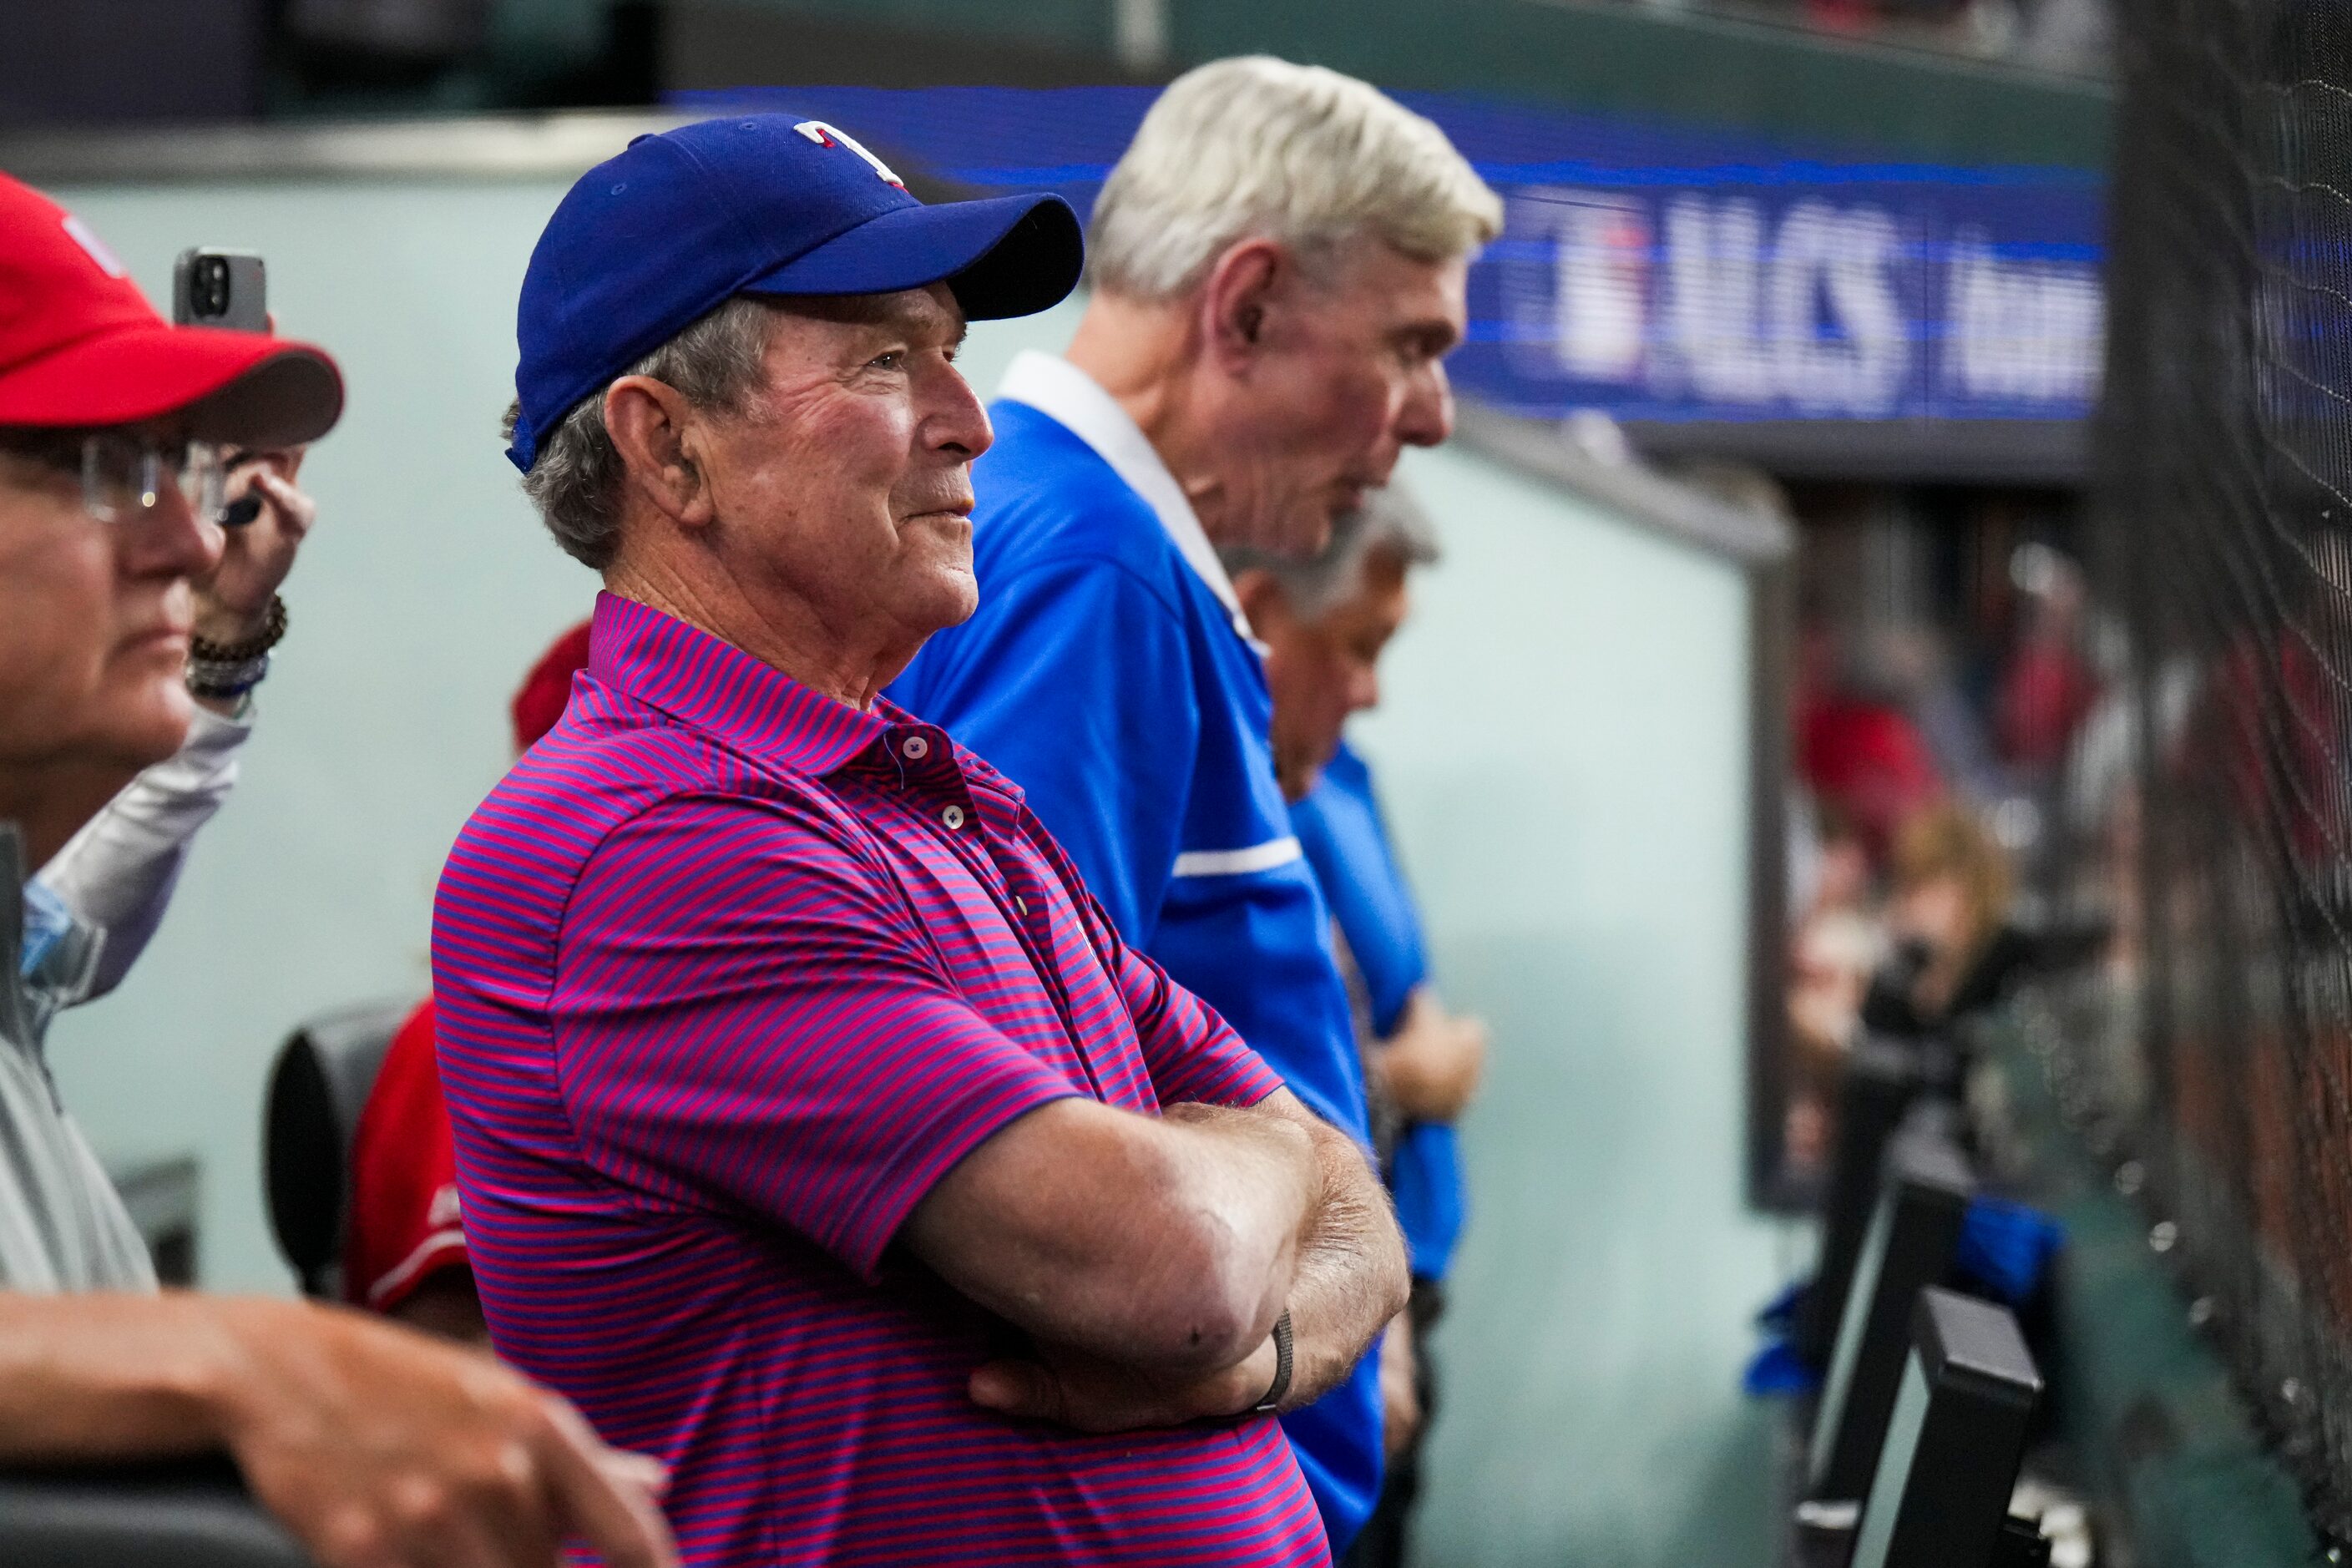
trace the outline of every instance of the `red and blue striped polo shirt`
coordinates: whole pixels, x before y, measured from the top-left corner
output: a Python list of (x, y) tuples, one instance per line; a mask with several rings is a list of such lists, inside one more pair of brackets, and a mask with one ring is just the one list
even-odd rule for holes
[(971, 1369), (1021, 1342), (1009, 1326), (956, 1295), (891, 1242), (915, 1204), (960, 1158), (1024, 1111), (1073, 1094), (1145, 1114), (1173, 1102), (1255, 1103), (1279, 1083), (1215, 1014), (1122, 942), (1014, 786), (982, 762), (885, 701), (864, 712), (823, 697), (707, 632), (611, 595), (598, 601), (590, 661), (565, 717), (478, 808), (455, 847), (437, 894), (434, 950), (442, 1073), (454, 1123), (470, 1251), (497, 1348), (512, 1363), (572, 1398), (608, 1442), (659, 1456), (674, 1472), (666, 1506), (694, 1563), (1324, 1563), (1326, 1538), (1285, 1436), (1273, 1418), (1097, 1436), (1001, 1417), (967, 1401)]

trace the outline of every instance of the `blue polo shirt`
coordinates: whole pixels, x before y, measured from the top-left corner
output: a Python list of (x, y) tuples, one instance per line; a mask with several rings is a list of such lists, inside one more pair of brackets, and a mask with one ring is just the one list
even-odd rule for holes
[[(1394, 1033), (1413, 992), (1428, 976), (1418, 910), (1385, 830), (1368, 763), (1343, 742), (1312, 790), (1290, 809), (1295, 829), (1363, 978), (1374, 1032), (1384, 1039)], [(1386, 1173), (1416, 1278), (1441, 1281), (1446, 1273), (1465, 1217), (1465, 1192), (1455, 1131), (1450, 1124), (1415, 1121), (1402, 1129)]]
[[(1032, 353), (1017, 359), (991, 413), (997, 439), (975, 466), (974, 555), (981, 606), (970, 622), (935, 636), (887, 693), (895, 702), (941, 728), (1018, 784), (1123, 936), (1211, 1004), (1309, 1108), (1361, 1142), (1369, 1141), (1363, 1088), (1348, 1001), (1329, 942), (1329, 912), (1289, 821), (1267, 741), (1272, 709), (1262, 658), (1188, 502), (1132, 420), (1092, 381), (1062, 360)], [(1368, 1355), (1347, 1384), (1283, 1421), (1336, 1550), (1350, 1541), (1378, 1497), (1382, 1456), (1376, 1357)]]

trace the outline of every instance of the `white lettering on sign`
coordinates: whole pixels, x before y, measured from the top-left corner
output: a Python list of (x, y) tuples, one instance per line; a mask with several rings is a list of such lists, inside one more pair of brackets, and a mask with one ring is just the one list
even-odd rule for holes
[(1687, 192), (1666, 195), (1533, 186), (1512, 193), (1507, 236), (1495, 248), (1509, 359), (1528, 377), (1615, 384), (1637, 395), (1827, 416), (1876, 418), (1898, 414), (1908, 396), (2082, 405), (2099, 390), (2105, 299), (2095, 266), (2003, 257), (1981, 233), (1963, 228), (1939, 259), (1927, 217), (1901, 217), (1879, 205), (1807, 198), (1773, 216), (1757, 197)]
[(1909, 339), (1890, 268), (1896, 255), (1896, 226), (1886, 214), (1871, 207), (1836, 208), (1809, 200), (1791, 206), (1780, 226), (1769, 265), (1770, 283), (1769, 321), (1780, 393), (1805, 413), (1874, 416), (1893, 412), (1909, 365)]
[(903, 180), (885, 163), (853, 137), (826, 122), (814, 120), (797, 122), (793, 129), (818, 145), (838, 145), (851, 152), (864, 161), (887, 183), (903, 190), (905, 186)]
[(1556, 346), (1561, 363), (1572, 374), (1585, 380), (1624, 381), (1638, 379), (1643, 363), (1646, 301), (1652, 235), (1646, 205), (1633, 200), (1597, 198), (1568, 205), (1556, 215)]
[(1991, 399), (2088, 402), (2096, 396), (2102, 379), (2104, 342), (2104, 294), (2095, 270), (2088, 266), (2005, 259), (1996, 253), (1980, 231), (1963, 231), (1953, 247), (1948, 309), (1951, 337), (1944, 372), (1952, 388), (1965, 396)]
[(1667, 289), (1663, 311), (1665, 338), (1674, 347), (1692, 389), (1706, 400), (1738, 404), (1766, 404), (1776, 396), (1776, 369), (1758, 327), (1764, 253), (1764, 219), (1753, 201), (1681, 197), (1669, 204), (1665, 227)]

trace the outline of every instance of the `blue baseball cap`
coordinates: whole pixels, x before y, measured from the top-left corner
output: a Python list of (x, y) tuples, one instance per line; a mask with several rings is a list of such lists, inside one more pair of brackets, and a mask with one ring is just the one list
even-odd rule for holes
[(1067, 296), (1082, 272), (1083, 241), (1077, 216), (1060, 196), (1042, 194), (927, 205), (909, 194), (899, 177), (852, 137), (824, 121), (768, 113), (708, 121), (635, 139), (624, 152), (585, 174), (561, 201), (533, 251), (521, 289), (518, 320), (520, 412), (508, 458), (528, 473), (542, 434), (629, 366), (732, 296), (881, 294), (946, 281), (970, 320), (1034, 314)]

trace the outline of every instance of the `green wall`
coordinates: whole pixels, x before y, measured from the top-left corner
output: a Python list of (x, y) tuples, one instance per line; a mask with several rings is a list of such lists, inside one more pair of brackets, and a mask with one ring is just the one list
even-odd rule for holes
[[(1232, 54), (1264, 53), (1334, 67), (1388, 87), (1489, 93), (1771, 134), (1892, 158), (2104, 168), (2111, 153), (2112, 97), (2105, 86), (1917, 49), (1878, 46), (1708, 14), (1696, 7), (1610, 0), (1165, 0), (1170, 71)], [(735, 6), (883, 28), (1050, 47), (1108, 61), (1112, 0), (1051, 0), (1012, 6), (1000, 0), (727, 0)]]
[(1750, 1339), (1746, 1319), (1774, 1282), (1774, 1229), (1741, 1208), (1747, 610), (1742, 578), (1730, 567), (1458, 448), (1414, 456), (1406, 471), (1442, 526), (1446, 558), (1420, 583), (1415, 613), (1384, 669), (1385, 705), (1359, 725), (1430, 923), (1437, 980), (1454, 1004), (1485, 1013), (1495, 1027), (1491, 1079), (1464, 1126), (1475, 1215), (1438, 1344), (1451, 1375), (1421, 1542), (1428, 1568), (1695, 1568), (1767, 1563), (1764, 1436), (1734, 1392)]
[[(1440, 980), (1457, 1005), (1486, 1014), (1496, 1030), (1492, 1084), (1465, 1127), (1476, 1208), (1442, 1344), (1452, 1375), (1423, 1536), (1429, 1563), (1763, 1568), (1761, 1433), (1735, 1394), (1748, 1314), (1775, 1281), (1776, 1233), (1740, 1206), (1746, 605), (1733, 569), (1458, 449), (1413, 457), (1407, 468), (1443, 525), (1447, 551), (1387, 669), (1388, 706), (1360, 726), (1426, 906)], [(201, 844), (166, 929), (121, 994), (61, 1022), (53, 1047), (64, 1091), (110, 1160), (195, 1152), (204, 1162), (205, 1279), (215, 1288), (288, 1288), (263, 1222), (257, 1175), (258, 1105), (268, 1062), (288, 1027), (317, 1008), (423, 989), (430, 895), (446, 843), (505, 764), (507, 695), (530, 659), (591, 601), (593, 584), (540, 535), (493, 435), (511, 375), (511, 306), (525, 258), (559, 184), (390, 183), (78, 190), (63, 193), (160, 296), (173, 254), (190, 241), (263, 249), (285, 329), (329, 342), (351, 379), (350, 416), (306, 470), (323, 520), (289, 588), (294, 629), (268, 688), (243, 786)], [(1075, 317), (1068, 306), (1046, 318), (977, 329), (966, 365), (984, 388), (1020, 345), (1058, 346)]]

